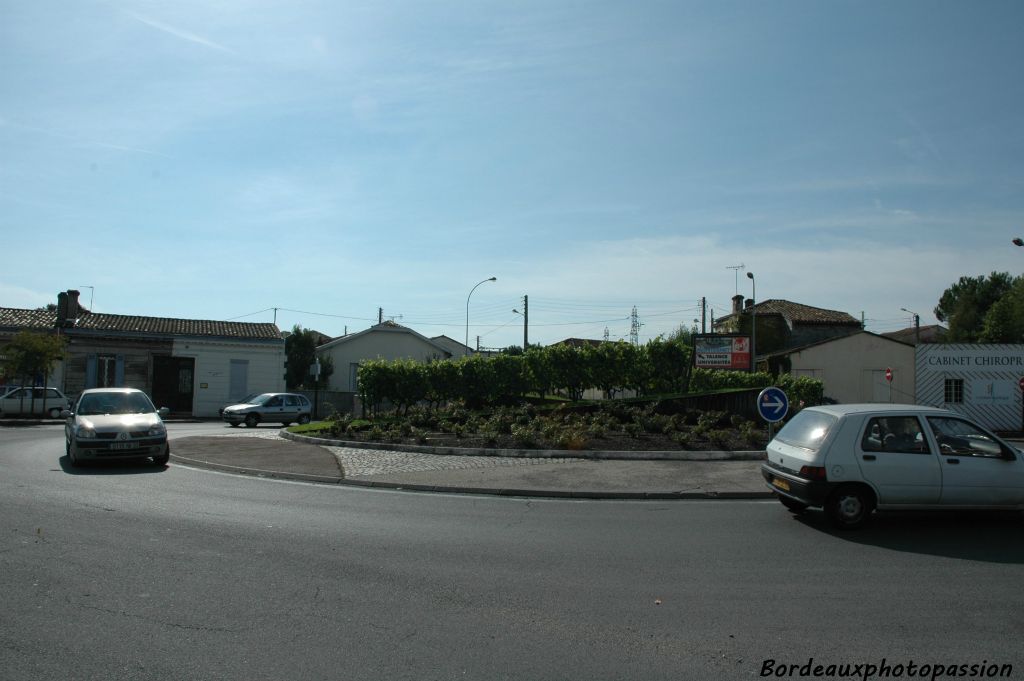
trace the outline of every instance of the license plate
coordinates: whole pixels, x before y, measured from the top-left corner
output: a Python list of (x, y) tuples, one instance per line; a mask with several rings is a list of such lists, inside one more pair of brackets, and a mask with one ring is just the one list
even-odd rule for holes
[(790, 487), (789, 482), (778, 478), (773, 478), (771, 482), (772, 485), (782, 490), (786, 491), (790, 491)]
[(132, 442), (126, 442), (122, 443), (113, 443), (110, 445), (110, 449), (115, 450), (121, 450), (134, 449), (138, 447), (138, 443)]

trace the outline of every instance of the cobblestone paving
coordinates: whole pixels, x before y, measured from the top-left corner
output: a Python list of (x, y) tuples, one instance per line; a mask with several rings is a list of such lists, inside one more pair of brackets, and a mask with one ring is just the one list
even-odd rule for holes
[(348, 478), (353, 478), (385, 475), (391, 473), (448, 470), (476, 469), (502, 467), (517, 467), (551, 463), (576, 464), (584, 460), (569, 458), (539, 458), (480, 456), (441, 455), (413, 452), (399, 452), (338, 447), (327, 447), (340, 461)]
[[(579, 464), (584, 460), (576, 458), (542, 458), (442, 455), (414, 452), (401, 452), (343, 447), (326, 446), (341, 462), (347, 478), (354, 478), (386, 475), (390, 473), (491, 468), (498, 467), (516, 467), (543, 464)], [(224, 433), (218, 437), (253, 437), (276, 440), (280, 437), (277, 430), (257, 429)]]

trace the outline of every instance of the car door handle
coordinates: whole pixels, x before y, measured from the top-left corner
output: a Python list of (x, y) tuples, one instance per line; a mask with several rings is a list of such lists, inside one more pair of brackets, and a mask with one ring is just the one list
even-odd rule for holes
[(866, 461), (872, 461), (876, 460), (876, 456), (874, 455), (867, 455), (867, 454), (862, 457)]
[(946, 460), (947, 464), (953, 465), (957, 465), (960, 463), (959, 459), (951, 458), (947, 458)]

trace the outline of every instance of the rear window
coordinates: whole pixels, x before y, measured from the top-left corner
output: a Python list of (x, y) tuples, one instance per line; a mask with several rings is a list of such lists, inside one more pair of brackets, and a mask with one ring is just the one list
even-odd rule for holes
[(819, 412), (805, 410), (800, 412), (789, 421), (774, 438), (787, 444), (813, 450), (817, 450), (832, 428), (838, 421), (837, 417)]

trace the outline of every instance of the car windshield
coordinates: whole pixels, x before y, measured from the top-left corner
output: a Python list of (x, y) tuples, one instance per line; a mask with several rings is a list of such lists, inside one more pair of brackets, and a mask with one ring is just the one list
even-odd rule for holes
[(819, 412), (805, 410), (800, 412), (795, 416), (780, 430), (775, 439), (788, 444), (812, 450), (817, 450), (827, 435), (830, 429), (837, 421), (836, 417)]
[(245, 401), (244, 404), (248, 404), (261, 405), (268, 400), (273, 397), (273, 394), (265, 393), (267, 394), (260, 394)]
[(77, 412), (80, 415), (114, 415), (139, 414), (155, 412), (153, 404), (144, 393), (134, 392), (110, 392), (89, 394), (82, 396)]

